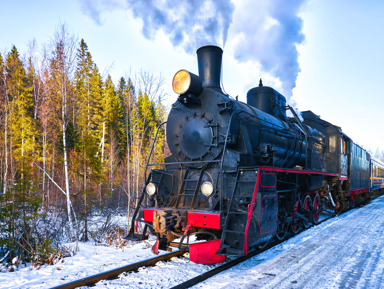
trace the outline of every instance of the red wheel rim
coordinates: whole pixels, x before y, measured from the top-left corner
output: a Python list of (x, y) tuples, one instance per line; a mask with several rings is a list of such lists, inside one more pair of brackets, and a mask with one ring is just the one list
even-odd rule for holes
[[(295, 221), (295, 218), (296, 214), (294, 213), (292, 213), (292, 227), (291, 225), (293, 233), (297, 233), (299, 231), (300, 227), (299, 222)], [(299, 204), (300, 204), (299, 200), (298, 200), (295, 205), (294, 212), (297, 212), (299, 209)]]
[[(311, 205), (312, 201), (310, 196), (308, 195), (307, 195), (304, 200), (304, 204), (303, 206), (304, 212), (305, 210), (308, 214), (305, 215), (309, 216), (309, 213), (311, 209)], [(310, 226), (310, 222), (308, 222), (304, 221), (304, 225), (306, 229), (307, 228)]]
[(320, 197), (317, 193), (313, 201), (313, 220), (316, 224), (317, 223), (319, 222), (320, 214)]
[(304, 209), (305, 211), (309, 211), (310, 210), (311, 200), (310, 196), (307, 195), (304, 201)]

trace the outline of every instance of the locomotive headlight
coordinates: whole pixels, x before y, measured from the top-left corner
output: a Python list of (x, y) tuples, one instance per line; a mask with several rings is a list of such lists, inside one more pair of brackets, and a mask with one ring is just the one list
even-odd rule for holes
[(201, 92), (202, 88), (202, 82), (200, 78), (196, 75), (191, 73), (186, 70), (179, 70), (175, 75), (173, 79), (172, 84), (173, 89), (177, 94), (181, 94), (190, 93), (194, 95), (198, 95)]
[(156, 188), (155, 184), (154, 184), (150, 182), (151, 183), (148, 183), (146, 187), (146, 191), (149, 196), (151, 196), (156, 192)]
[(201, 186), (201, 190), (203, 194), (207, 197), (209, 197), (213, 192), (213, 187), (212, 183), (208, 182), (204, 182)]

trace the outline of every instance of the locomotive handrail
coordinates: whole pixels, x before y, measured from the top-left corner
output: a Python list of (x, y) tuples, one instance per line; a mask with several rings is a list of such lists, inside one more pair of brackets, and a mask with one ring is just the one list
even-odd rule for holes
[[(157, 129), (152, 145), (147, 161), (145, 168), (144, 178), (144, 182), (145, 186), (144, 187), (141, 195), (137, 204), (138, 204), (132, 217), (131, 223), (131, 227), (128, 234), (125, 238), (134, 238), (134, 231), (136, 218), (139, 211), (139, 209), (144, 199), (145, 195), (145, 187), (149, 181), (150, 176), (149, 175), (147, 179), (147, 169), (154, 147), (160, 127), (166, 123), (168, 123), (165, 121), (158, 126)], [(146, 226), (143, 233), (143, 238), (146, 230)]]
[(160, 127), (167, 123), (167, 121), (163, 122), (157, 127), (156, 133), (154, 139), (152, 143), (152, 145), (147, 161), (145, 169), (144, 177), (144, 181), (146, 179), (147, 175), (147, 169), (154, 147), (157, 137)]
[[(234, 115), (242, 111), (246, 112), (243, 110), (237, 109), (232, 113), (229, 121), (226, 135), (223, 149), (223, 153), (220, 162), (220, 169), (219, 174), (223, 175), (223, 163), (227, 145), (229, 132), (231, 126), (232, 120)], [(223, 211), (223, 189), (221, 189), (220, 202), (220, 211)], [(221, 188), (223, 188), (223, 177), (222, 175), (220, 182), (221, 180)]]
[(287, 105), (287, 108), (290, 110), (294, 117), (296, 121), (304, 133), (306, 145), (305, 163), (305, 167), (308, 168), (308, 145), (309, 147), (308, 140), (308, 131), (302, 124), (296, 113), (290, 105)]

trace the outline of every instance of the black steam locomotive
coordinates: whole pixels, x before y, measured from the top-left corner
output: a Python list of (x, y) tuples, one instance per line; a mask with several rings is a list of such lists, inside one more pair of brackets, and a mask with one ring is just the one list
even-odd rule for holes
[[(378, 161), (372, 161), (370, 155), (355, 143), (336, 126), (321, 119), (310, 111), (302, 112), (302, 122), (292, 108), (286, 104), (286, 99), (274, 89), (261, 84), (247, 92), (247, 103), (237, 101), (223, 92), (220, 85), (222, 50), (215, 46), (205, 46), (197, 50), (199, 77), (183, 69), (177, 72), (173, 80), (173, 89), (179, 96), (169, 113), (166, 129), (167, 143), (171, 152), (163, 164), (149, 164), (163, 167), (151, 170), (133, 217), (129, 237), (135, 238), (134, 228), (137, 221), (145, 223), (143, 235), (147, 234), (147, 227), (158, 239), (152, 250), (167, 250), (174, 240), (180, 238), (180, 244), (188, 240), (194, 234), (197, 240), (206, 240), (189, 245), (191, 260), (197, 263), (213, 263), (222, 262), (226, 256), (246, 255), (250, 248), (263, 245), (272, 238), (284, 239), (288, 231), (298, 232), (302, 226), (306, 227), (319, 222), (320, 212), (327, 207), (340, 211), (366, 200), (375, 192), (384, 188), (383, 175), (373, 173), (384, 169), (384, 164)], [(291, 117), (286, 116), (289, 110)]]

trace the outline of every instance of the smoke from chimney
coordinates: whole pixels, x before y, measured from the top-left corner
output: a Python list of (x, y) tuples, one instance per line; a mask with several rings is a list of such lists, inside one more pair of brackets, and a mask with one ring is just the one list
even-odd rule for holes
[[(282, 92), (289, 98), (292, 94), (292, 90), (295, 86), (297, 77), (300, 70), (298, 59), (297, 45), (303, 42), (304, 38), (302, 31), (302, 20), (298, 15), (299, 11), (305, 0), (294, 0), (290, 1), (282, 0), (271, 0), (257, 1), (247, 0), (237, 5), (230, 33), (231, 41), (234, 43), (233, 48), (235, 58), (239, 61), (244, 62), (252, 60), (260, 63), (263, 71), (268, 72), (273, 76), (279, 78), (282, 83)], [(249, 13), (244, 13), (244, 11), (249, 11)]]
[(148, 39), (152, 39), (159, 30), (163, 30), (174, 46), (181, 46), (189, 53), (194, 53), (198, 47), (209, 44), (213, 44), (223, 47), (227, 39), (228, 31), (231, 23), (234, 6), (230, 0), (187, 0), (183, 1), (165, 0), (161, 1), (151, 0), (140, 1), (132, 0), (80, 0), (84, 12), (93, 18), (96, 23), (101, 24), (100, 14), (104, 11), (109, 11), (115, 9), (130, 9), (135, 18), (140, 18), (143, 22), (142, 34)]
[[(163, 30), (173, 45), (183, 47), (187, 53), (194, 54), (197, 48), (204, 45), (211, 44), (224, 47), (229, 33), (234, 53), (234, 57), (241, 62), (253, 61), (260, 64), (263, 70), (280, 79), (282, 83), (282, 92), (290, 98), (299, 72), (297, 45), (305, 39), (302, 30), (302, 19), (298, 17), (298, 12), (305, 0), (294, 0), (290, 1), (282, 0), (250, 0), (236, 1), (236, 6), (229, 0), (163, 0), (159, 1), (153, 0), (138, 1), (132, 0), (79, 0), (82, 4), (83, 11), (94, 19), (96, 23), (101, 24), (100, 13), (117, 9), (131, 10), (134, 17), (142, 19), (143, 23), (142, 33), (147, 39), (152, 39), (159, 30)], [(255, 84), (258, 79), (261, 75), (255, 75)]]

